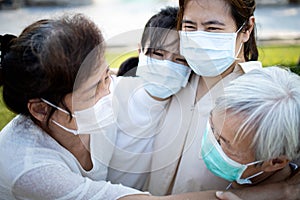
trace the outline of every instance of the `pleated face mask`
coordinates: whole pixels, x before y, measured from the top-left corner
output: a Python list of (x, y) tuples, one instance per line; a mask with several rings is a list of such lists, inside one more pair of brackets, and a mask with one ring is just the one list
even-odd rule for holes
[(241, 177), (244, 172), (248, 166), (255, 165), (264, 161), (257, 161), (246, 164), (241, 164), (233, 160), (226, 155), (222, 149), (222, 148), (215, 137), (213, 133), (209, 123), (208, 122), (207, 127), (202, 139), (201, 154), (207, 168), (214, 174), (228, 181), (235, 181), (240, 184), (250, 184), (252, 183), (250, 179), (255, 177), (263, 173), (263, 171), (257, 173), (253, 175), (243, 179)]
[[(99, 99), (95, 105), (89, 108), (83, 110), (77, 111), (75, 111), (72, 115), (75, 119), (76, 120), (77, 130), (71, 129), (68, 128), (53, 120), (52, 120), (54, 124), (55, 124), (66, 131), (71, 133), (75, 135), (82, 134), (95, 134), (100, 133), (102, 129), (114, 123), (115, 122), (114, 113), (112, 105), (112, 95), (111, 93)], [(43, 101), (49, 105), (67, 114), (70, 114), (67, 111), (59, 107), (44, 99), (41, 100)]]
[(237, 53), (235, 53), (236, 45), (236, 40), (238, 32), (244, 27), (242, 26), (237, 32), (233, 33), (218, 33), (203, 31), (180, 31), (180, 55), (184, 56), (192, 70), (197, 74), (201, 76), (209, 77), (213, 77), (217, 76), (221, 74), (232, 65), (235, 60), (237, 60), (237, 56), (242, 48), (243, 43), (241, 44)]
[(186, 86), (191, 72), (190, 68), (182, 64), (177, 63), (167, 60), (161, 60), (153, 58), (147, 56), (140, 52), (139, 58), (139, 62), (137, 70), (137, 75), (143, 79), (144, 83), (144, 88), (150, 95), (161, 98), (166, 98), (178, 92), (182, 88)]

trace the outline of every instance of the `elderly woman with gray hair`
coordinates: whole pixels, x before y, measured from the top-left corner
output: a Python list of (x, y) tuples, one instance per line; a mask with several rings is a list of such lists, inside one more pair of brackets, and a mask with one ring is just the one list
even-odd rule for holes
[(208, 169), (216, 175), (231, 182), (228, 187), (233, 189), (253, 185), (272, 183), (288, 180), (299, 172), (299, 167), (291, 162), (299, 157), (300, 149), (300, 77), (290, 71), (276, 67), (269, 67), (252, 71), (233, 81), (225, 90), (223, 95), (217, 99), (215, 108), (212, 111), (208, 125), (202, 141), (201, 153), (204, 161)]

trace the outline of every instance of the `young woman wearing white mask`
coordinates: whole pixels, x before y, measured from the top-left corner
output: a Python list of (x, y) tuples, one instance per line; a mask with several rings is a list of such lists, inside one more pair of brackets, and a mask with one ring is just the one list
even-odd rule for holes
[[(117, 125), (118, 129), (117, 143), (108, 175), (108, 179), (114, 183), (121, 183), (125, 185), (137, 188), (142, 189), (150, 169), (152, 147), (155, 136), (160, 129), (160, 121), (164, 115), (165, 109), (170, 101), (170, 97), (181, 89), (185, 87), (190, 76), (191, 70), (187, 65), (186, 61), (179, 53), (179, 36), (176, 30), (176, 20), (179, 8), (174, 7), (167, 7), (162, 9), (156, 14), (149, 19), (144, 28), (140, 44), (139, 55), (139, 62), (136, 71), (137, 78), (124, 78), (119, 81), (116, 88), (115, 97), (118, 101), (119, 105)], [(145, 96), (143, 91), (147, 91), (149, 95)]]
[[(169, 110), (164, 121), (164, 127), (157, 136), (154, 149), (158, 149), (154, 154), (152, 162), (152, 172), (149, 180), (149, 191), (161, 195), (171, 193), (178, 193), (186, 191), (195, 191), (213, 189), (223, 189), (228, 185), (226, 181), (216, 177), (207, 170), (203, 161), (198, 147), (201, 146), (201, 139), (206, 127), (206, 123), (208, 119), (209, 113), (214, 104), (215, 99), (222, 94), (223, 88), (231, 81), (248, 71), (254, 68), (261, 68), (261, 63), (256, 61), (258, 57), (257, 47), (255, 41), (255, 19), (253, 15), (255, 8), (255, 1), (237, 0), (179, 0), (180, 8), (178, 24), (178, 29), (180, 29), (180, 51), (194, 72), (187, 86), (176, 94), (177, 101), (172, 101), (168, 108)], [(179, 122), (174, 124), (174, 121)]]

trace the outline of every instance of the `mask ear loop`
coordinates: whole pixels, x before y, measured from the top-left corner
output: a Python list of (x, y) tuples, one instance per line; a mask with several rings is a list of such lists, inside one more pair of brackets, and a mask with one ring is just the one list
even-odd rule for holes
[[(250, 179), (254, 178), (254, 177), (258, 176), (264, 172), (265, 171), (261, 171), (257, 173), (248, 177), (245, 179), (244, 180), (246, 181), (240, 181), (242, 182), (236, 181), (240, 184), (250, 184), (252, 183)], [(253, 165), (263, 162), (265, 161), (260, 160), (258, 161), (256, 161), (249, 163), (246, 165), (247, 167)]]
[(52, 121), (52, 122), (64, 130), (75, 135), (78, 135), (79, 134), (77, 130), (70, 129), (63, 126), (57, 122), (53, 120)]
[(246, 179), (237, 180), (237, 183), (240, 184), (252, 184), (252, 182), (253, 181), (249, 180), (257, 176), (258, 176), (264, 172), (265, 171), (261, 171), (251, 176), (246, 178)]
[[(242, 59), (240, 58), (238, 58), (237, 55), (239, 55), (240, 52), (244, 43), (241, 43), (240, 47), (239, 47), (238, 51), (235, 56), (235, 60), (237, 60), (237, 61)], [(246, 24), (246, 22), (244, 22), (240, 28), (236, 31), (237, 36), (239, 32), (243, 29)]]
[(237, 61), (242, 59), (236, 56), (239, 55), (240, 52), (242, 48), (244, 43), (241, 43), (240, 47), (239, 47), (238, 51), (235, 56), (235, 60), (237, 60)]
[(246, 24), (246, 20), (242, 25), (236, 32), (237, 34), (243, 29)]
[[(41, 99), (42, 101), (51, 106), (67, 114), (67, 115), (71, 114), (65, 110), (61, 108), (46, 100), (42, 98)], [(72, 114), (71, 113), (72, 117), (76, 117), (74, 116), (76, 115)]]
[[(263, 171), (261, 171), (257, 173), (250, 176), (245, 179), (241, 179), (242, 181), (237, 180), (237, 183), (240, 184), (252, 184), (252, 181), (249, 179), (251, 179), (262, 174), (263, 173), (265, 172)], [(246, 164), (247, 167), (253, 165), (263, 162), (261, 159), (260, 161), (256, 161)], [(233, 183), (232, 181), (226, 188), (225, 190), (226, 190), (230, 189)]]
[[(78, 134), (77, 130), (70, 129), (63, 126), (59, 123), (53, 120), (52, 121), (52, 122), (64, 130), (71, 133), (75, 135), (79, 135)], [(62, 112), (66, 113), (68, 116), (69, 114), (70, 113), (65, 110), (61, 108), (46, 100), (42, 98), (41, 99), (42, 101), (51, 106), (57, 109)], [(74, 117), (76, 116), (72, 114), (73, 118)]]

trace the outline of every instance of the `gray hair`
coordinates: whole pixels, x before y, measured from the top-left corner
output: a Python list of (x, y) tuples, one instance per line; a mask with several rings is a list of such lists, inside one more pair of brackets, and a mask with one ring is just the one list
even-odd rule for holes
[(225, 88), (224, 94), (216, 100), (216, 106), (213, 111), (219, 113), (229, 113), (229, 115), (236, 115), (241, 118), (241, 123), (238, 129), (235, 137), (235, 141), (244, 138), (250, 134), (254, 134), (252, 145), (256, 152), (256, 159), (261, 160), (269, 160), (283, 155), (287, 156), (290, 160), (296, 159), (299, 155), (300, 151), (300, 76), (291, 72), (287, 69), (283, 69), (278, 67), (268, 67), (252, 71), (231, 82), (229, 86)]

